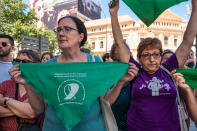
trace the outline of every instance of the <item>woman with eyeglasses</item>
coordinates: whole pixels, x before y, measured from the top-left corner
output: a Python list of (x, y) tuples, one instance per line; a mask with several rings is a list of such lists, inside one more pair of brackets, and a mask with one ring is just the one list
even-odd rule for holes
[[(39, 125), (37, 117), (36, 119), (36, 114), (34, 110), (32, 108), (29, 102), (29, 100), (27, 96), (27, 92), (23, 84), (19, 84), (17, 83), (13, 80), (6, 80), (0, 84), (0, 130), (5, 131), (18, 131), (22, 131), (18, 129), (22, 127), (19, 126), (20, 123), (31, 124), (35, 124), (33, 130), (28, 129), (31, 131), (38, 131), (39, 129)], [(39, 55), (35, 52), (31, 50), (21, 50), (14, 61), (18, 62), (27, 63), (39, 63), (40, 59)]]
[[(57, 34), (58, 44), (59, 47), (62, 51), (61, 55), (58, 56), (52, 59), (47, 61), (47, 62), (52, 63), (57, 63), (78, 62), (94, 62), (92, 57), (94, 57), (96, 63), (97, 62), (101, 62), (100, 58), (98, 56), (92, 56), (91, 54), (85, 53), (81, 51), (80, 52), (80, 47), (84, 45), (87, 39), (87, 31), (84, 24), (81, 20), (76, 17), (72, 16), (67, 16), (60, 18), (58, 22), (58, 26), (55, 30)], [(73, 131), (93, 131), (91, 130), (103, 131), (105, 130), (104, 121), (102, 116), (99, 101), (99, 97), (98, 99), (94, 101), (89, 110), (87, 111), (82, 119), (72, 130)], [(18, 66), (14, 66), (10, 71), (10, 73), (13, 79), (22, 84), (25, 85), (26, 89), (28, 93), (28, 98), (30, 102), (32, 107), (36, 113), (37, 114), (39, 114), (43, 112), (45, 108), (43, 98), (38, 95), (35, 93), (33, 88), (27, 83), (26, 82), (21, 75), (21, 72), (16, 71), (19, 69)], [(45, 118), (42, 131), (65, 131), (67, 130), (64, 125), (60, 120), (57, 115), (53, 107), (49, 105), (47, 105), (45, 113)]]
[[(160, 40), (156, 38), (147, 38), (141, 41), (138, 46), (137, 51), (137, 56), (138, 62), (131, 56), (129, 51), (124, 44), (123, 38), (119, 23), (117, 14), (119, 7), (119, 0), (116, 0), (114, 7), (110, 1), (109, 5), (112, 25), (112, 30), (115, 41), (119, 49), (119, 57), (121, 62), (129, 62), (133, 63), (138, 67), (140, 72), (133, 84), (131, 88), (131, 101), (127, 116), (127, 126), (129, 131), (179, 131), (181, 130), (176, 100), (177, 94), (176, 87), (168, 73), (161, 68), (161, 60), (161, 56), (163, 52), (162, 48), (162, 44)], [(191, 17), (184, 35), (183, 40), (181, 44), (173, 55), (165, 61), (162, 65), (164, 67), (171, 72), (175, 68), (183, 67), (183, 66), (191, 48), (194, 40), (194, 38), (197, 33), (197, 0), (192, 0), (192, 12)]]

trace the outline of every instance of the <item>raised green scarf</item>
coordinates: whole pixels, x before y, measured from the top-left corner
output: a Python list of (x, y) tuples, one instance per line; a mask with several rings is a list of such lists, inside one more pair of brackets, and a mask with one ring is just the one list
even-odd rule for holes
[(187, 0), (123, 0), (124, 3), (131, 9), (132, 9), (135, 14), (148, 26), (150, 26), (157, 18), (161, 13), (167, 9), (172, 6), (180, 3), (184, 1), (189, 1)]

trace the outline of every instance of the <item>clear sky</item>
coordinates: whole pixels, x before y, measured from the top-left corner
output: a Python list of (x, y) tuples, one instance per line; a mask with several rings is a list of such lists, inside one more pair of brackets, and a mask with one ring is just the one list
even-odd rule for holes
[[(188, 20), (189, 18), (189, 16), (187, 16), (187, 12), (186, 5), (188, 4), (191, 10), (191, 0), (190, 0), (186, 2), (183, 2), (170, 8), (171, 11), (184, 19)], [(126, 14), (138, 21), (139, 19), (127, 6), (122, 0), (120, 0), (120, 7), (118, 16), (119, 15), (126, 15)], [(110, 1), (111, 0), (101, 0), (101, 4), (102, 12), (101, 11), (102, 18), (109, 17), (109, 13), (108, 4)]]
[[(190, 5), (189, 6), (191, 10), (191, 0), (190, 0), (186, 2), (183, 2), (170, 8), (171, 11), (181, 17), (187, 20), (189, 19), (189, 16), (187, 16), (187, 12), (186, 5)], [(133, 18), (138, 21), (139, 20), (137, 16), (126, 6), (128, 5), (126, 5), (121, 1), (123, 0), (120, 0), (120, 7), (118, 16), (119, 15), (126, 15), (126, 14), (130, 16), (132, 17), (130, 18)], [(101, 9), (102, 7), (101, 16), (102, 18), (109, 17), (109, 13), (108, 4), (110, 1), (111, 0), (101, 0)], [(29, 0), (24, 0), (25, 2), (29, 4), (30, 3)]]

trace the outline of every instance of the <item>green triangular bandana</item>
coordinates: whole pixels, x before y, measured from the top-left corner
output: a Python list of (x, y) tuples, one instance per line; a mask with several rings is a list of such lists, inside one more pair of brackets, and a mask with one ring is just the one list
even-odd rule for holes
[(123, 2), (127, 5), (128, 5), (129, 8), (132, 9), (135, 14), (148, 26), (150, 26), (157, 18), (161, 13), (170, 7), (177, 4), (182, 2), (185, 1), (189, 1), (187, 0), (123, 0)]
[(176, 69), (176, 72), (182, 73), (186, 81), (186, 82), (190, 87), (195, 89), (196, 91), (197, 89), (197, 69), (182, 69), (178, 68), (180, 69)]
[(70, 130), (80, 121), (91, 105), (98, 97), (102, 95), (114, 84), (125, 74), (128, 68), (128, 64), (124, 63), (112, 62), (99, 63), (95, 62), (87, 62), (85, 63), (20, 63), (20, 69), (25, 80), (32, 85), (35, 90), (44, 97), (45, 101), (54, 108), (58, 116), (64, 124), (67, 129)]

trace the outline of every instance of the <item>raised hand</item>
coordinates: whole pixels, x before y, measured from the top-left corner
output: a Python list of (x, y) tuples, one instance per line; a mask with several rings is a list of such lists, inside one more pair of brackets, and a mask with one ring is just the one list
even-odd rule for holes
[(17, 83), (25, 85), (27, 84), (23, 77), (22, 76), (21, 71), (19, 69), (19, 65), (17, 65), (13, 66), (9, 71), (9, 75), (10, 74), (12, 79)]
[(192, 91), (190, 87), (188, 87), (190, 86), (185, 83), (185, 80), (182, 74), (180, 73), (176, 73), (175, 69), (174, 71), (171, 72), (173, 78), (177, 86), (181, 87), (183, 90), (188, 91)]
[(116, 16), (119, 9), (119, 0), (115, 0), (114, 6), (112, 5), (112, 1), (110, 1), (109, 5), (108, 3), (110, 13), (111, 15), (116, 14)]

